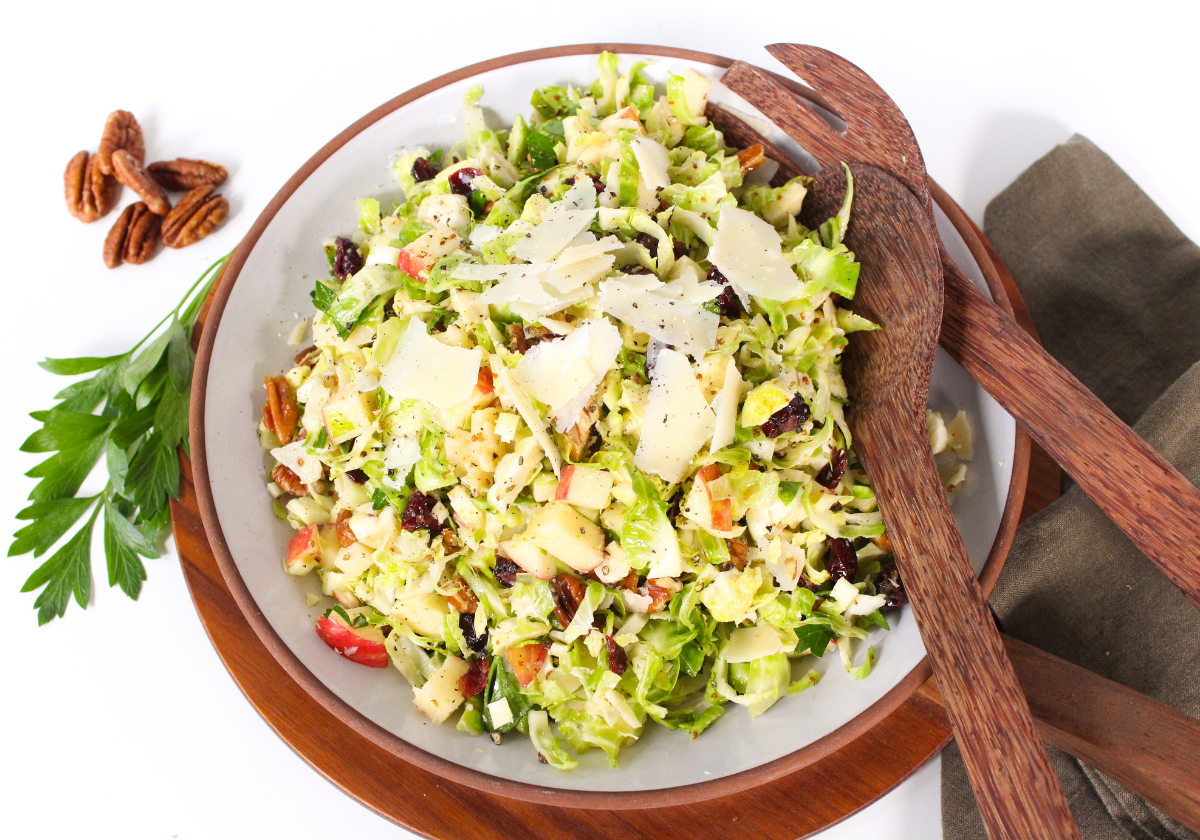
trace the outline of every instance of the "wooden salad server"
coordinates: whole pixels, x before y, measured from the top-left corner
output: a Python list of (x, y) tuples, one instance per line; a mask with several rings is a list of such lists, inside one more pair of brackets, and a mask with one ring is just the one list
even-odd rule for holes
[[(1003, 636), (1005, 647), (1029, 703), (1038, 731), (1044, 742), (1085, 761), (1193, 830), (1200, 831), (1200, 728), (1200, 723), (1171, 707), (1011, 637)], [(780, 163), (780, 170), (773, 184), (804, 174), (784, 150), (777, 147), (728, 110), (710, 102), (707, 115), (722, 128), (729, 144), (741, 148), (762, 144), (767, 157)], [(937, 703), (944, 702), (934, 683), (921, 690)]]
[[(1014, 322), (978, 290), (941, 246), (941, 267), (944, 279), (944, 308), (940, 343), (1081, 486), (1106, 514), (1196, 606), (1200, 608), (1200, 492)], [(835, 130), (817, 110), (804, 103), (779, 77), (744, 62), (734, 62), (721, 81), (754, 105), (826, 167), (850, 160), (874, 165), (896, 176), (919, 200), (932, 224), (933, 214), (927, 173), (911, 127), (889, 96), (861, 69), (829, 51), (805, 45), (779, 44), (766, 47), (771, 54), (817, 90), (812, 100), (847, 124), (844, 131)]]
[[(942, 286), (936, 233), (920, 202), (903, 184), (878, 168), (852, 163), (855, 186), (852, 222), (845, 240), (862, 265), (854, 310), (882, 325), (882, 330), (860, 333), (846, 350), (843, 369), (853, 396), (850, 418), (855, 448), (870, 475), (905, 585), (990, 836), (1010, 840), (1064, 840), (1080, 836), (980, 587), (955, 524), (928, 443), (925, 414), (941, 316)], [(835, 215), (845, 189), (842, 173), (826, 167), (817, 176), (820, 183), (810, 198), (811, 210), (822, 217)]]

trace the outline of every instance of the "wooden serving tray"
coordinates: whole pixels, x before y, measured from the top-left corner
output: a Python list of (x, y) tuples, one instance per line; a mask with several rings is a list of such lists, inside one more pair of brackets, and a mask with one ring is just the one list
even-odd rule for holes
[[(341, 722), (309, 695), (282, 668), (242, 617), (217, 565), (202, 525), (190, 462), (180, 451), (181, 482), (178, 500), (170, 502), (173, 530), (185, 578), (203, 625), (231, 676), (257, 711), (286, 744), (329, 781), (373, 811), (414, 833), (435, 838), (509, 838), (522, 835), (543, 838), (660, 838), (685, 832), (695, 840), (753, 837), (762, 840), (793, 840), (816, 833), (856, 812), (896, 786), (946, 745), (952, 733), (926, 662), (913, 675), (924, 684), (876, 726), (848, 734), (852, 737), (838, 750), (804, 768), (741, 792), (690, 804), (622, 810), (571, 809), (531, 803), (486, 793), (447, 780), (404, 762)], [(1012, 488), (1019, 496), (1028, 452), (1028, 482), (1019, 518), (1030, 516), (1060, 495), (1061, 470), (1019, 430)], [(1033, 325), (1017, 288), (980, 232), (953, 202), (935, 187), (936, 200), (960, 230), (986, 273), (998, 277), (1019, 322), (1033, 335)], [(990, 563), (981, 582), (989, 592), (1002, 563)], [(207, 303), (198, 323), (205, 323)]]

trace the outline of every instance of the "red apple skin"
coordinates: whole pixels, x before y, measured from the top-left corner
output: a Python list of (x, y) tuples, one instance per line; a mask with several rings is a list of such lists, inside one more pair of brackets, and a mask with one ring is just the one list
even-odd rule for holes
[(286, 565), (290, 568), (300, 564), (312, 561), (317, 557), (320, 547), (318, 536), (318, 526), (314, 524), (306, 527), (294, 535), (289, 544), (286, 557)]
[(421, 271), (425, 270), (429, 267), (421, 259), (406, 249), (402, 248), (398, 251), (397, 266), (404, 273), (413, 278), (417, 278)]
[(532, 643), (515, 648), (508, 648), (505, 652), (506, 657), (518, 681), (522, 687), (528, 686), (540, 671), (545, 662), (548, 650), (545, 645), (538, 643)]
[(316, 630), (321, 639), (337, 653), (355, 663), (374, 668), (386, 668), (389, 662), (389, 658), (381, 632), (374, 627), (352, 628), (336, 613), (331, 613), (329, 617), (319, 619), (316, 624)]
[(699, 470), (696, 475), (697, 481), (702, 481), (708, 500), (711, 512), (711, 521), (709, 527), (718, 531), (728, 531), (732, 529), (732, 503), (730, 499), (713, 500), (708, 486), (709, 482), (718, 479), (722, 474), (721, 466), (717, 464), (709, 464)]
[(490, 395), (494, 394), (493, 376), (490, 368), (481, 366), (477, 379), (476, 388), (482, 395)]
[(556, 489), (555, 498), (556, 501), (568, 501), (569, 487), (576, 469), (575, 465), (567, 464), (562, 467), (559, 482)]

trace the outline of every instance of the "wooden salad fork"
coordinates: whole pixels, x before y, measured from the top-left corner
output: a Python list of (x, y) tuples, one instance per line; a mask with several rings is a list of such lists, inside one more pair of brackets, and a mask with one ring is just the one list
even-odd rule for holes
[[(1200, 828), (1200, 723), (1164, 704), (1011, 637), (1003, 636), (1005, 646), (1034, 716), (1036, 727), (1044, 742), (1088, 763), (1197, 832)], [(789, 155), (728, 110), (710, 102), (707, 115), (722, 129), (729, 145), (743, 149), (761, 143), (767, 157), (781, 164), (773, 183), (777, 184), (804, 173)], [(932, 681), (921, 692), (931, 700), (942, 705), (943, 699)]]
[[(1194, 605), (1200, 608), (1200, 492), (1010, 318), (982, 294), (954, 262), (939, 241), (944, 285), (944, 306), (940, 343), (1021, 425), (1071, 475), (1108, 516)], [(806, 45), (776, 44), (766, 49), (815, 89), (814, 101), (847, 124), (845, 131), (836, 131), (819, 112), (805, 104), (779, 77), (744, 62), (734, 62), (721, 81), (755, 106), (827, 168), (845, 160), (872, 164), (894, 175), (919, 199), (932, 223), (933, 215), (927, 171), (911, 127), (889, 96), (861, 69), (829, 51)]]
[[(942, 286), (937, 237), (921, 203), (901, 182), (873, 166), (851, 164), (855, 187), (852, 221), (845, 240), (862, 265), (854, 309), (884, 328), (859, 334), (847, 349), (843, 368), (853, 396), (850, 419), (856, 450), (871, 477), (907, 591), (990, 836), (1015, 840), (1066, 840), (1080, 836), (1063, 793), (1038, 734), (1026, 700), (977, 581), (949, 507), (928, 443), (925, 414), (941, 316)], [(836, 213), (846, 188), (839, 170), (824, 167), (805, 211), (823, 218)]]

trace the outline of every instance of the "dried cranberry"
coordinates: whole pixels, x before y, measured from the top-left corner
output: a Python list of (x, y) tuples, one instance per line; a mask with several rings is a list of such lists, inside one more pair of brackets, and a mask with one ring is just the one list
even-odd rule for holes
[(343, 280), (361, 270), (364, 264), (363, 258), (357, 246), (349, 239), (338, 237), (335, 241), (335, 255), (332, 269), (335, 277)]
[(657, 238), (646, 233), (640, 233), (636, 238), (636, 242), (649, 250), (653, 256), (653, 254), (657, 254), (658, 240)]
[(817, 482), (828, 489), (833, 490), (837, 488), (846, 472), (848, 460), (846, 451), (835, 448), (832, 453), (830, 461), (818, 474), (816, 478)]
[(715, 266), (711, 266), (706, 279), (712, 281), (720, 283), (723, 287), (722, 291), (713, 301), (720, 314), (728, 318), (736, 318), (741, 312), (740, 304), (729, 281)]
[(407, 531), (415, 531), (426, 528), (436, 533), (441, 530), (438, 520), (432, 513), (432, 509), (437, 502), (434, 498), (416, 489), (410, 498), (406, 506), (402, 517), (401, 528)]
[(474, 697), (486, 688), (488, 676), (490, 671), (490, 659), (486, 656), (481, 656), (470, 663), (468, 670), (459, 680), (459, 689), (464, 698)]
[(501, 555), (497, 555), (493, 570), (493, 575), (497, 581), (506, 588), (512, 587), (515, 582), (516, 576), (520, 570), (516, 563), (509, 558)]
[(615, 674), (619, 676), (623, 675), (626, 671), (628, 666), (628, 660), (626, 652), (621, 646), (616, 643), (615, 639), (612, 635), (608, 635), (606, 639), (608, 654), (608, 658), (610, 670)]
[(593, 183), (595, 190), (598, 195), (603, 193), (606, 189), (604, 184), (597, 175), (591, 175), (590, 177)]
[(346, 475), (355, 483), (360, 485), (365, 483), (369, 480), (367, 475), (361, 468), (347, 471)]
[(471, 182), (474, 178), (483, 175), (479, 169), (472, 167), (463, 167), (456, 170), (448, 176), (448, 183), (452, 193), (466, 197), (470, 195), (472, 191), (470, 186)]
[(550, 582), (555, 608), (555, 613), (562, 627), (566, 628), (574, 617), (582, 601), (586, 591), (584, 584), (575, 576), (567, 574), (558, 574)]
[(857, 572), (857, 557), (850, 540), (842, 538), (832, 538), (829, 556), (826, 565), (833, 583), (845, 577), (853, 583), (853, 578)]
[(797, 394), (789, 403), (774, 414), (761, 426), (763, 434), (769, 438), (776, 438), (785, 433), (794, 432), (810, 417), (810, 408), (802, 397)]
[(431, 161), (427, 158), (418, 157), (414, 162), (412, 168), (412, 176), (415, 182), (424, 182), (430, 180), (436, 176), (437, 170)]
[(471, 613), (464, 612), (459, 614), (459, 627), (464, 637), (464, 639), (469, 649), (476, 652), (480, 652), (486, 648), (489, 636), (488, 631), (485, 629), (482, 635), (477, 635), (475, 629), (475, 616)]
[(908, 600), (906, 591), (900, 577), (898, 566), (892, 565), (882, 571), (875, 581), (876, 592), (886, 598), (885, 608), (897, 609), (903, 606)]
[(673, 244), (673, 253), (676, 260), (680, 259), (688, 255), (688, 248), (686, 244), (676, 240)]

